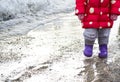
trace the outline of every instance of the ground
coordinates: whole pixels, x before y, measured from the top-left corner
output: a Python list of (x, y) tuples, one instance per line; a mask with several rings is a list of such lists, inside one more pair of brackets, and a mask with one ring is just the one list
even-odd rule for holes
[(95, 42), (94, 49), (94, 53), (92, 57), (88, 58), (84, 57), (83, 53), (84, 45), (83, 33), (84, 29), (81, 28), (81, 23), (73, 13), (61, 13), (56, 15), (46, 16), (46, 21), (39, 19), (41, 18), (35, 17), (31, 18), (22, 20), (22, 18), (20, 19), (15, 19), (8, 22), (4, 22), (0, 23), (8, 28), (1, 29), (0, 34), (0, 82), (119, 82), (120, 80), (120, 66), (119, 62), (120, 54), (119, 56), (120, 50), (120, 39), (118, 30), (119, 28), (119, 19), (116, 21), (111, 31), (109, 46), (109, 53), (108, 58), (104, 59), (100, 59), (98, 56), (99, 51), (98, 50), (98, 46), (97, 41)]

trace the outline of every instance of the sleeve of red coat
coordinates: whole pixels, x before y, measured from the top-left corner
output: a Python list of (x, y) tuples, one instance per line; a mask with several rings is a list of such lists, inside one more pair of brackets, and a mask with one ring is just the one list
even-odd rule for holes
[(120, 15), (120, 0), (111, 0), (111, 14), (116, 14)]
[(80, 14), (84, 14), (85, 12), (85, 1), (87, 0), (76, 0), (76, 2), (75, 13), (76, 15)]

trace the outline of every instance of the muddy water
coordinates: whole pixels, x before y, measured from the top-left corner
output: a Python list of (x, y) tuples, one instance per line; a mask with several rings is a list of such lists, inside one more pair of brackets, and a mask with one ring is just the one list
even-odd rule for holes
[[(83, 39), (82, 34), (83, 30), (82, 29), (78, 29), (79, 23), (80, 22), (75, 20), (77, 19), (73, 17), (72, 22), (72, 26), (70, 21), (70, 23), (68, 22), (68, 26), (65, 26), (66, 27), (72, 27), (69, 29), (72, 29), (72, 33), (71, 32), (69, 38), (71, 37), (71, 33), (75, 38), (75, 36), (79, 36), (74, 40), (71, 42), (74, 42), (69, 44), (72, 44), (68, 46), (68, 45), (63, 47), (59, 49), (60, 51), (60, 57), (59, 57), (55, 60), (51, 60), (53, 61), (51, 66), (47, 68), (47, 69), (36, 75), (33, 75), (32, 77), (25, 80), (23, 81), (26, 82), (34, 81), (39, 82), (118, 82), (120, 81), (119, 76), (120, 78), (119, 71), (119, 52), (120, 54), (119, 48), (120, 50), (119, 44), (118, 27), (117, 20), (116, 23), (111, 31), (111, 34), (109, 48), (109, 57), (106, 59), (102, 59), (98, 58), (98, 48), (97, 43), (95, 44), (93, 57), (91, 58), (85, 58), (82, 53), (83, 49)], [(73, 28), (73, 27), (77, 27), (77, 28)], [(62, 33), (64, 33), (63, 30)], [(66, 19), (68, 20), (68, 18)], [(64, 29), (64, 25), (63, 27)], [(74, 32), (73, 30), (74, 29)]]
[[(120, 49), (120, 37), (118, 34), (118, 26), (119, 19), (113, 27), (117, 27), (112, 29), (111, 34), (109, 48), (109, 55), (107, 59), (102, 59), (98, 58), (98, 48), (97, 41), (95, 44), (93, 57), (89, 58), (84, 57), (83, 52), (84, 41), (82, 36), (83, 30), (81, 27), (80, 21), (72, 14), (61, 14), (60, 17), (55, 18), (53, 21), (45, 23), (44, 25), (39, 25), (39, 20), (37, 21), (31, 22), (30, 26), (31, 25), (34, 24), (38, 24), (36, 28), (28, 32), (27, 34), (23, 33), (24, 35), (15, 36), (17, 35), (12, 36), (6, 33), (2, 34), (0, 42), (0, 62), (0, 81), (3, 82), (119, 82), (120, 80), (120, 59), (119, 61), (120, 55), (119, 57)], [(22, 30), (16, 28), (21, 26), (23, 25), (18, 26), (15, 26), (12, 31), (13, 34), (14, 30), (19, 30), (22, 34)], [(55, 16), (51, 16), (52, 19)], [(25, 25), (27, 26), (27, 22), (26, 24)], [(23, 26), (26, 28), (28, 27)]]

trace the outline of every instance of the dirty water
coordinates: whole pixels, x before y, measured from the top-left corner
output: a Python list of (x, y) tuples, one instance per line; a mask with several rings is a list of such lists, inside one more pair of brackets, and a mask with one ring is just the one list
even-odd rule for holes
[[(17, 27), (19, 27), (25, 25), (23, 28), (27, 27), (27, 23), (19, 26), (19, 25), (12, 28), (7, 35), (7, 32), (1, 34), (0, 45), (0, 82), (119, 82), (120, 80), (120, 59), (119, 61), (120, 55), (119, 57), (120, 51), (120, 38), (118, 30), (118, 25), (119, 21), (118, 19), (113, 27), (117, 27), (117, 28), (113, 28), (111, 32), (109, 48), (109, 55), (107, 59), (102, 59), (98, 58), (98, 48), (97, 41), (95, 44), (93, 57), (89, 58), (84, 57), (83, 52), (82, 54), (83, 50), (84, 42), (82, 32), (83, 34), (83, 30), (81, 27), (80, 21), (78, 21), (77, 17), (72, 13), (69, 14), (61, 14), (60, 17), (55, 18), (55, 20), (48, 22), (43, 25), (39, 25), (39, 23), (36, 19), (35, 21), (30, 23), (30, 25), (35, 24), (36, 24), (37, 28), (30, 30), (27, 34), (23, 33), (23, 35), (17, 35), (17, 29), (22, 34), (22, 30)], [(13, 36), (9, 33), (12, 33), (15, 32)], [(55, 16), (51, 16), (52, 19)]]

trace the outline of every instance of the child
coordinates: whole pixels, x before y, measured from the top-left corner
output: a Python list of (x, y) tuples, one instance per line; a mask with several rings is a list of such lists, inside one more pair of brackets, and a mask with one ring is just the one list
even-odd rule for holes
[(83, 25), (82, 27), (85, 28), (84, 34), (85, 44), (84, 55), (88, 57), (91, 57), (93, 53), (93, 45), (95, 41), (96, 38), (98, 38), (99, 50), (100, 50), (99, 57), (102, 58), (106, 58), (108, 55), (108, 50), (107, 46), (109, 41), (110, 28), (111, 29), (113, 25), (113, 20), (114, 22), (117, 18), (117, 17), (120, 13), (120, 0), (76, 0), (76, 6), (75, 11), (76, 11), (75, 13), (81, 21)]

